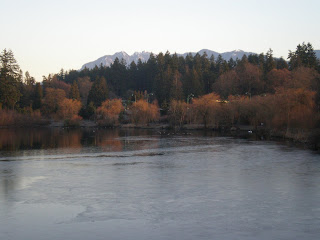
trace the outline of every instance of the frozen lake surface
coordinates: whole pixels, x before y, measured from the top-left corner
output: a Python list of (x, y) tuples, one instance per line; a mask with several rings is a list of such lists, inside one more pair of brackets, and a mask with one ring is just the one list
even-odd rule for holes
[(275, 239), (320, 239), (320, 156), (310, 151), (287, 146), (283, 143), (267, 141), (257, 141), (227, 137), (218, 137), (196, 132), (189, 135), (167, 135), (162, 132), (103, 130), (69, 130), (30, 130), (26, 131), (0, 130), (0, 240), (46, 240), (67, 239), (84, 240), (93, 239), (97, 240), (130, 239), (148, 240), (157, 239), (238, 239), (266, 240)]

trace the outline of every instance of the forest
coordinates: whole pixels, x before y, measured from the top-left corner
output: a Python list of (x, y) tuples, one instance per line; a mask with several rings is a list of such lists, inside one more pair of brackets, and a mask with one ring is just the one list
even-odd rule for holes
[(266, 53), (245, 55), (240, 59), (225, 60), (220, 56), (216, 59), (212, 56), (195, 54), (184, 57), (168, 53), (151, 54), (147, 62), (138, 61), (127, 64), (123, 59), (116, 59), (111, 66), (97, 66), (92, 69), (62, 71), (44, 76), (42, 82), (37, 82), (27, 71), (23, 74), (11, 50), (4, 49), (0, 56), (0, 126), (37, 126), (46, 125), (53, 121), (64, 121), (65, 126), (77, 126), (82, 119), (92, 120), (101, 126), (117, 126), (130, 123), (137, 125), (143, 125), (153, 123), (163, 123), (179, 129), (187, 125), (196, 124), (208, 129), (231, 129), (241, 125), (249, 125), (255, 128), (261, 127), (281, 136), (305, 139), (320, 129), (320, 63), (311, 44), (302, 43), (298, 45), (294, 51), (289, 51), (287, 59), (275, 58), (271, 49)]

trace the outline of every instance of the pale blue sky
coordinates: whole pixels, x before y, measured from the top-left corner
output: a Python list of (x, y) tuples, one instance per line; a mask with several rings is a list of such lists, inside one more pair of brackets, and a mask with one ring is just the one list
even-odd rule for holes
[(156, 1), (138, 0), (133, 1), (125, 0), (120, 1), (84, 0), (0, 0), (0, 50), (6, 49), (12, 49), (23, 71), (27, 71), (39, 81), (43, 80), (40, 76), (59, 72), (60, 68), (69, 69), (79, 69), (83, 64), (108, 54), (112, 54), (118, 51), (126, 51), (129, 55), (136, 51), (151, 51), (157, 53), (168, 50), (172, 53), (176, 52), (181, 53), (199, 50), (205, 48), (220, 52), (238, 49), (260, 53), (265, 52), (271, 47), (274, 51), (274, 55), (287, 57), (289, 50), (294, 50), (299, 43), (306, 42), (311, 42), (315, 49), (320, 49), (320, 0), (299, 1), (295, 0), (271, 0), (267, 1), (241, 0), (226, 0), (222, 1), (208, 0), (179, 1), (169, 0)]

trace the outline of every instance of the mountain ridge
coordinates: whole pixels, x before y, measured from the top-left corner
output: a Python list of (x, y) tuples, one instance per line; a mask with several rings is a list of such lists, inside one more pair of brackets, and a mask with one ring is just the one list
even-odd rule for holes
[[(136, 64), (140, 58), (142, 62), (146, 62), (149, 59), (151, 52), (141, 51), (143, 52), (135, 52), (131, 55), (128, 54), (124, 51), (119, 51), (121, 52), (117, 52), (112, 55), (105, 55), (93, 61), (83, 64), (80, 70), (82, 70), (85, 68), (92, 69), (96, 66), (98, 66), (99, 67), (102, 63), (102, 66), (110, 66), (115, 60), (117, 57), (119, 60), (123, 59), (125, 60), (127, 65), (129, 65), (133, 60)], [(185, 57), (189, 54), (192, 54), (192, 56), (196, 55), (198, 53), (201, 55), (203, 55), (205, 51), (209, 58), (213, 55), (216, 59), (220, 54), (224, 60), (229, 60), (231, 57), (233, 60), (240, 59), (244, 56), (242, 55), (258, 54), (253, 52), (248, 52), (241, 50), (240, 49), (221, 53), (217, 52), (207, 49), (201, 49), (200, 51), (196, 52), (188, 52), (181, 54), (176, 53), (178, 54), (176, 55)], [(320, 50), (315, 50), (316, 55), (320, 60)]]

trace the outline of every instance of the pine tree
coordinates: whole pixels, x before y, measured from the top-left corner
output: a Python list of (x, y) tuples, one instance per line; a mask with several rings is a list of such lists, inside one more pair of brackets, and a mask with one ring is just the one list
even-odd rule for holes
[(126, 67), (126, 63), (123, 58), (121, 61), (117, 58), (116, 58), (110, 68), (111, 73), (110, 78), (110, 82), (112, 86), (112, 89), (117, 96), (123, 96), (125, 92), (126, 87), (127, 71)]
[(94, 106), (97, 107), (101, 106), (102, 102), (106, 100), (108, 97), (108, 89), (106, 81), (104, 77), (97, 77), (96, 81), (93, 84), (89, 92), (88, 99), (88, 104), (91, 102), (93, 102)]
[(278, 69), (288, 69), (288, 64), (286, 60), (281, 57), (280, 59), (276, 61), (277, 70)]
[(22, 95), (20, 98), (19, 105), (20, 108), (29, 107), (31, 107), (34, 96), (35, 84), (35, 80), (34, 78), (30, 76), (29, 72), (27, 71), (25, 74), (24, 82), (25, 83), (21, 84), (21, 89), (20, 91)]
[(40, 84), (41, 83), (36, 83), (35, 88), (34, 98), (33, 103), (33, 109), (40, 109), (42, 105), (43, 92), (42, 87)]
[(4, 49), (0, 57), (0, 65), (1, 63), (0, 70), (0, 102), (3, 107), (14, 109), (16, 104), (19, 100), (21, 96), (20, 90), (19, 89), (22, 83), (22, 73), (18, 64), (14, 56), (12, 51)]
[(301, 46), (300, 43), (297, 47), (295, 52), (293, 52), (289, 51), (288, 59), (290, 59), (289, 62), (290, 69), (292, 70), (299, 67), (307, 67), (316, 69), (317, 67), (317, 61), (316, 54), (314, 50), (312, 45), (309, 43), (305, 44), (304, 41)]
[(276, 64), (273, 57), (273, 50), (271, 49), (270, 48), (266, 54), (266, 57), (264, 71), (265, 74), (269, 72), (276, 67)]

